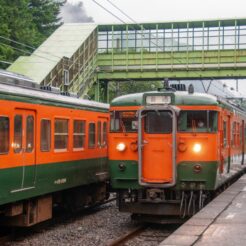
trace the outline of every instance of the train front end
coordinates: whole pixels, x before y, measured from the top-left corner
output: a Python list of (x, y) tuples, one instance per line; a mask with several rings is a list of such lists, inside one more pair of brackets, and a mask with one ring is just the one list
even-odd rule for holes
[[(180, 216), (184, 217), (191, 214), (203, 205), (207, 190), (213, 190), (216, 185), (216, 177), (218, 165), (218, 151), (216, 147), (218, 143), (218, 115), (216, 101), (204, 98), (196, 97), (197, 101), (193, 101), (194, 96), (186, 92), (163, 91), (133, 94), (120, 97), (111, 102), (111, 127), (109, 137), (110, 148), (109, 153), (111, 180), (112, 187), (117, 191), (119, 210), (132, 213), (136, 216), (146, 215), (169, 216)], [(194, 105), (200, 102), (204, 102), (199, 105)]]

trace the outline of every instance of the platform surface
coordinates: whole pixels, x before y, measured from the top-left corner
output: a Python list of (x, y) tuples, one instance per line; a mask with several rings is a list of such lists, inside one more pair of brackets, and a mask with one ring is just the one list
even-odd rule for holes
[(186, 246), (192, 245), (199, 246), (217, 246), (221, 245), (226, 246), (246, 246), (246, 175), (243, 176), (222, 193), (195, 215), (173, 233), (160, 244), (162, 246), (171, 246), (169, 245)]

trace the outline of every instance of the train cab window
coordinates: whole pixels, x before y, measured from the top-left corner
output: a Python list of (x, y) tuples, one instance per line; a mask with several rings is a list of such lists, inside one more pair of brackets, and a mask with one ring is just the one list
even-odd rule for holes
[(89, 126), (89, 145), (88, 143), (89, 148), (95, 148), (96, 139), (95, 128), (95, 123), (90, 123)]
[(54, 146), (55, 150), (67, 150), (68, 146), (68, 120), (66, 119), (55, 119), (55, 142)]
[(115, 112), (111, 112), (110, 128), (111, 132), (137, 132), (138, 127), (137, 123), (138, 124), (136, 113), (136, 111), (113, 111)]
[(21, 152), (22, 148), (22, 116), (20, 115), (15, 115), (14, 122), (14, 152), (17, 153)]
[(27, 115), (26, 122), (26, 152), (32, 152), (34, 145), (34, 120), (33, 116), (29, 115), (28, 117)]
[(102, 128), (100, 120), (97, 124), (97, 138), (98, 146), (102, 146), (102, 131), (101, 126)]
[(9, 119), (8, 117), (0, 116), (0, 137), (1, 141), (0, 142), (0, 154), (5, 154), (9, 152)]
[(172, 131), (172, 113), (169, 111), (149, 111), (151, 112), (147, 112), (146, 116), (145, 125), (145, 131), (148, 133), (154, 134), (157, 133), (171, 133)]
[(215, 111), (202, 110), (204, 111), (181, 111), (178, 120), (178, 131), (185, 132), (216, 132), (218, 128), (217, 126), (218, 124), (218, 113)]
[(80, 149), (84, 148), (85, 142), (85, 121), (83, 120), (74, 120), (73, 127), (73, 148), (76, 149)]
[(51, 121), (49, 120), (44, 119), (42, 120), (41, 121), (41, 143), (40, 147), (42, 152), (46, 152), (50, 151), (51, 141)]
[(103, 133), (102, 140), (103, 146), (106, 146), (107, 144), (107, 122), (104, 122), (103, 125)]

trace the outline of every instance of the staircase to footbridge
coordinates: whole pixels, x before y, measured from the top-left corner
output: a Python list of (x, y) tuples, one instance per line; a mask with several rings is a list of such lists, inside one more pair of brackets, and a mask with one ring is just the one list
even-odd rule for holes
[[(205, 20), (199, 21), (127, 24), (109, 24), (105, 25), (87, 24), (64, 24), (52, 35), (31, 55), (18, 58), (7, 70), (28, 76), (38, 83), (58, 87), (62, 90), (75, 93), (83, 98), (93, 86), (95, 88), (95, 100), (107, 100), (108, 86), (111, 81), (117, 82), (126, 81), (157, 81), (166, 78), (171, 80), (210, 79), (235, 79), (246, 78), (246, 19), (228, 19), (224, 20)], [(100, 98), (100, 88), (104, 88), (105, 95)]]

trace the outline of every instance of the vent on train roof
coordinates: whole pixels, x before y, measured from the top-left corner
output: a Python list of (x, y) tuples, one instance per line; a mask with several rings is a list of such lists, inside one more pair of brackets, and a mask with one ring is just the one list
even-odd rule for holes
[(59, 88), (50, 86), (43, 85), (39, 87), (41, 88), (39, 89), (46, 91), (51, 92), (55, 94), (60, 94), (60, 89)]
[(61, 95), (66, 96), (73, 97), (74, 98), (78, 98), (78, 95), (76, 93), (66, 92), (62, 91), (64, 92), (60, 92)]
[(177, 91), (186, 91), (186, 85), (184, 84), (170, 84), (170, 88), (171, 87)]

